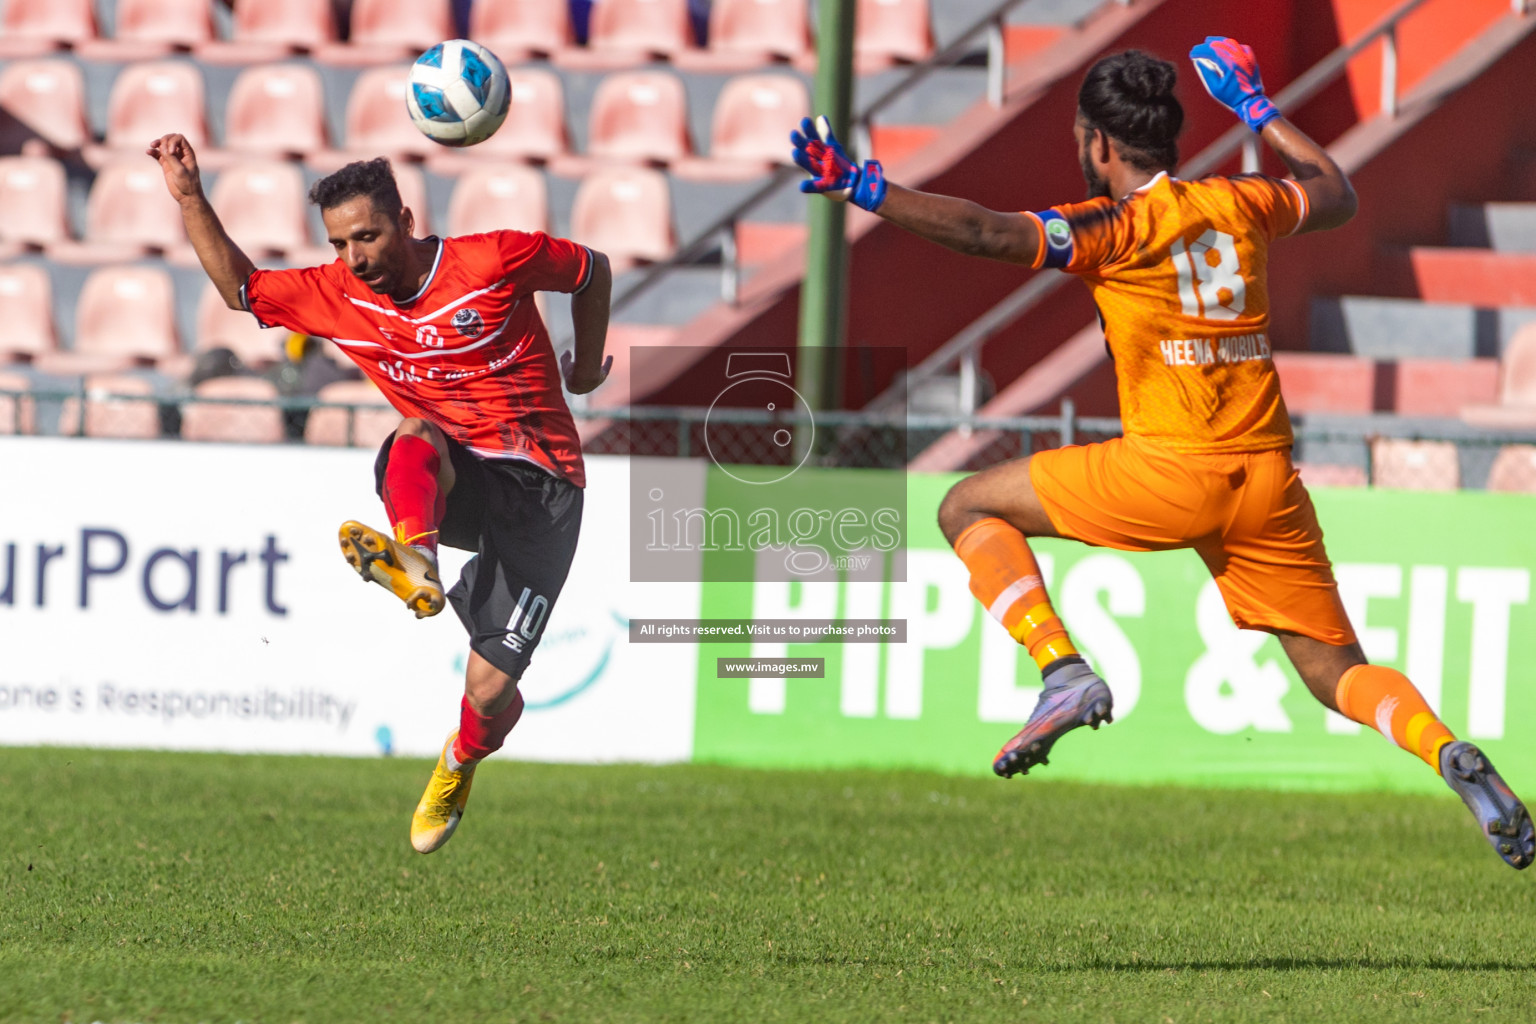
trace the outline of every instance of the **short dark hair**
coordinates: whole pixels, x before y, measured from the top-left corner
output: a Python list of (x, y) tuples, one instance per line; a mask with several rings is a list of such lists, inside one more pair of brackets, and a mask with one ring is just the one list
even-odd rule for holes
[(1182, 128), (1184, 112), (1173, 91), (1178, 76), (1174, 65), (1139, 50), (1129, 50), (1100, 59), (1088, 72), (1079, 91), (1078, 108), (1088, 127), (1104, 131), (1117, 144), (1122, 159), (1138, 169), (1151, 172), (1174, 168), (1178, 162), (1177, 138)]
[(368, 196), (376, 209), (392, 216), (398, 214), (403, 204), (389, 161), (385, 158), (380, 157), (370, 160), (350, 163), (333, 173), (314, 182), (309, 192), (309, 200), (323, 211), (328, 210), (359, 196)]

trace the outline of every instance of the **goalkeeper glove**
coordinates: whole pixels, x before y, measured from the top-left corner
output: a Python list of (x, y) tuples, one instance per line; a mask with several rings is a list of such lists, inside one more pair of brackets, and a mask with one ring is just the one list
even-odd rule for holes
[(1265, 94), (1257, 61), (1251, 48), (1227, 37), (1208, 36), (1204, 43), (1191, 48), (1190, 57), (1202, 84), (1211, 97), (1231, 110), (1256, 134), (1270, 121), (1280, 116), (1280, 112)]
[(870, 212), (876, 212), (885, 199), (887, 184), (879, 161), (869, 160), (861, 168), (850, 159), (832, 132), (828, 120), (823, 116), (813, 121), (809, 118), (802, 118), (799, 131), (791, 131), (792, 158), (811, 178), (800, 183), (800, 190), (805, 193), (821, 193), (834, 200), (849, 201)]

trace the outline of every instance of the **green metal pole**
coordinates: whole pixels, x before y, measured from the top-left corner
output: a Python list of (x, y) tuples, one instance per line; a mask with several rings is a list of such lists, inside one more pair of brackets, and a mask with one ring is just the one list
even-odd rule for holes
[[(806, 272), (801, 295), (799, 345), (803, 353), (798, 366), (798, 390), (813, 409), (836, 408), (840, 403), (838, 354), (843, 345), (846, 323), (847, 246), (845, 236), (846, 204), (810, 195), (807, 210), (809, 233)], [(818, 18), (817, 71), (814, 86), (813, 115), (826, 115), (837, 137), (848, 145), (852, 100), (852, 61), (856, 0), (820, 0)]]

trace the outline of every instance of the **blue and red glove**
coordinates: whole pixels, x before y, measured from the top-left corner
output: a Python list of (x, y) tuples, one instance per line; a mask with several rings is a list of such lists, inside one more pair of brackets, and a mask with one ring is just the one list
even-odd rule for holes
[(1189, 56), (1202, 83), (1209, 95), (1232, 111), (1256, 134), (1270, 121), (1280, 116), (1280, 112), (1265, 94), (1258, 63), (1251, 48), (1227, 37), (1211, 36), (1191, 50)]
[(805, 193), (821, 193), (834, 200), (846, 200), (870, 212), (876, 212), (885, 199), (888, 185), (879, 161), (869, 160), (861, 168), (850, 159), (834, 135), (825, 115), (813, 120), (803, 117), (799, 130), (791, 132), (792, 158), (811, 178), (800, 183), (800, 190)]

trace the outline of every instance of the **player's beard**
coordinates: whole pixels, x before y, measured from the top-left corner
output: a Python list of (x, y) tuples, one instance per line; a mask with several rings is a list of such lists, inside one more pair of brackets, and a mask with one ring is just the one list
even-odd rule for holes
[(1112, 196), (1110, 185), (1107, 179), (1098, 175), (1092, 162), (1091, 155), (1086, 148), (1080, 149), (1080, 164), (1088, 189), (1088, 198), (1093, 199), (1103, 197), (1107, 198)]

